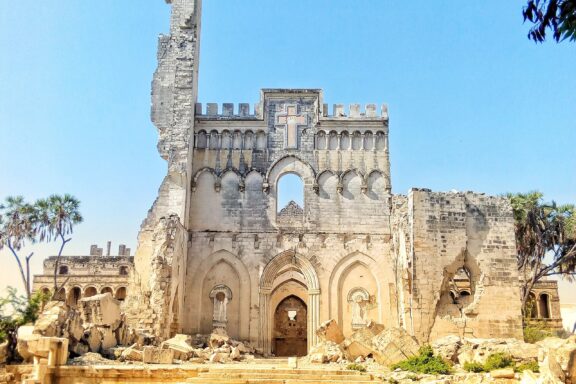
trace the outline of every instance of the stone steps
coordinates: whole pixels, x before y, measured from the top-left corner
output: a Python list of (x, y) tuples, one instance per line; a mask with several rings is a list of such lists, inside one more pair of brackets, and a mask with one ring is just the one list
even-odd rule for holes
[(373, 383), (377, 382), (372, 375), (353, 371), (326, 369), (328, 370), (308, 369), (288, 369), (266, 368), (229, 368), (225, 369), (221, 368), (208, 369), (199, 371), (198, 376), (187, 380), (186, 383), (219, 384), (328, 384), (340, 384), (344, 383), (357, 384)]

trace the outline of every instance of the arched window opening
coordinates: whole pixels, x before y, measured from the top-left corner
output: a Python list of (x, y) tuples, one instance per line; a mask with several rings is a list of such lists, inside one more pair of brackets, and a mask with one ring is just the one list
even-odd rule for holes
[(129, 266), (120, 266), (119, 270), (119, 274), (122, 276), (127, 276), (129, 274), (128, 267)]
[(207, 136), (206, 132), (202, 130), (203, 131), (198, 132), (197, 137), (196, 147), (200, 149), (205, 149), (207, 146)]
[(125, 300), (127, 295), (127, 291), (126, 287), (121, 287), (117, 289), (116, 293), (115, 298), (120, 301), (124, 301)]
[(81, 288), (79, 287), (74, 287), (70, 292), (68, 296), (68, 305), (73, 306), (77, 306), (79, 299), (80, 301), (81, 295)]
[(59, 267), (59, 272), (57, 272), (61, 275), (67, 275), (69, 272), (68, 266), (62, 265), (60, 266)]
[(225, 150), (231, 149), (232, 147), (232, 139), (231, 134), (229, 131), (225, 130), (222, 133), (221, 137), (222, 139), (221, 148)]
[(65, 288), (61, 288), (58, 292), (54, 297), (54, 300), (59, 301), (65, 301), (66, 299), (66, 290)]
[(536, 297), (534, 293), (532, 292), (531, 291), (526, 302), (525, 311), (525, 316), (526, 318), (535, 319), (538, 317), (538, 311)]
[(351, 142), (350, 137), (347, 131), (345, 131), (341, 133), (340, 149), (344, 150), (348, 150), (351, 149)]
[(377, 150), (382, 150), (384, 149), (386, 144), (385, 141), (385, 136), (383, 132), (379, 131), (376, 135), (375, 146)]
[(464, 267), (460, 267), (457, 271), (452, 279), (451, 284), (451, 292), (454, 299), (455, 303), (459, 304), (466, 305), (470, 304), (473, 299), (472, 294), (473, 289), (470, 271)]
[(95, 287), (88, 287), (85, 289), (84, 296), (85, 297), (91, 297), (96, 295), (97, 293), (97, 291)]
[(352, 140), (352, 149), (354, 150), (358, 150), (362, 149), (362, 137), (361, 133), (356, 131), (356, 132), (353, 133)]
[(549, 301), (549, 295), (545, 293), (544, 293), (539, 296), (538, 305), (539, 313), (539, 317), (543, 319), (548, 319), (550, 318)]
[(105, 287), (101, 289), (101, 294), (110, 293), (113, 297), (113, 291), (111, 287)]
[(364, 149), (368, 150), (372, 150), (374, 147), (374, 138), (372, 133), (370, 132), (366, 132), (364, 135)]
[(304, 216), (304, 185), (302, 180), (298, 175), (289, 173), (282, 176), (278, 179), (277, 186), (277, 220), (278, 224), (290, 225), (301, 224)]
[(331, 131), (329, 135), (329, 143), (328, 145), (330, 150), (337, 150), (339, 146), (339, 141), (337, 133), (335, 131)]
[(321, 131), (316, 135), (316, 149), (321, 150), (325, 150), (327, 146), (327, 138), (325, 132)]

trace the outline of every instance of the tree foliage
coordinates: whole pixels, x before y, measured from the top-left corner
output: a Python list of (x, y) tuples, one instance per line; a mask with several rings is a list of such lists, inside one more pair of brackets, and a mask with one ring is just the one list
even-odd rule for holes
[(54, 292), (58, 292), (57, 276), (58, 264), (66, 244), (72, 239), (68, 236), (73, 232), (74, 225), (81, 223), (83, 219), (79, 211), (80, 202), (71, 195), (52, 195), (46, 199), (40, 199), (32, 204), (27, 202), (20, 196), (6, 198), (5, 203), (0, 205), (0, 250), (7, 248), (17, 263), (19, 271), (27, 298), (31, 297), (30, 259), (33, 257), (33, 253), (23, 257), (20, 252), (25, 245), (41, 242), (59, 241), (61, 244), (57, 258), (54, 274)]
[(523, 10), (524, 21), (528, 21), (533, 24), (528, 34), (529, 39), (538, 42), (544, 42), (546, 38), (547, 30), (551, 30), (553, 39), (557, 42), (567, 39), (571, 41), (576, 41), (576, 0), (529, 0), (526, 6)]
[(523, 282), (522, 289), (522, 306), (524, 311), (526, 307), (530, 292), (536, 283), (546, 277), (559, 276), (569, 279), (576, 277), (576, 207), (570, 204), (564, 205), (559, 205), (554, 202), (545, 203), (541, 192), (531, 192), (529, 193), (508, 194), (513, 210), (515, 221), (515, 229), (517, 252), (517, 265)]
[(9, 361), (13, 360), (15, 356), (15, 351), (17, 340), (17, 331), (20, 326), (34, 323), (37, 319), (43, 307), (50, 300), (50, 293), (37, 292), (29, 298), (18, 295), (17, 290), (13, 288), (9, 287), (6, 297), (0, 297), (0, 343), (8, 341), (8, 352)]

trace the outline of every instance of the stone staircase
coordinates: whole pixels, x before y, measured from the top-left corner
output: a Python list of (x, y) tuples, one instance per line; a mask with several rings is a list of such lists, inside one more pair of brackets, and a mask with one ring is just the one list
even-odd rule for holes
[(381, 382), (368, 373), (362, 373), (354, 371), (344, 370), (340, 370), (326, 367), (321, 369), (307, 368), (296, 369), (271, 367), (261, 368), (243, 368), (237, 367), (224, 368), (213, 367), (202, 369), (198, 372), (198, 376), (187, 380), (186, 383), (209, 384), (309, 384), (364, 384)]

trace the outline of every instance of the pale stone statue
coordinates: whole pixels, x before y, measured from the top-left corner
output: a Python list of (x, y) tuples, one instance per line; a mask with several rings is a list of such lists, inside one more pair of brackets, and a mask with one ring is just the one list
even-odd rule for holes
[(232, 298), (232, 293), (229, 287), (222, 285), (218, 285), (211, 290), (210, 297), (213, 301), (213, 326), (216, 328), (226, 328), (227, 322), (227, 306), (229, 302)]
[(367, 317), (366, 305), (369, 300), (369, 294), (365, 289), (361, 288), (354, 288), (349, 292), (348, 297), (348, 302), (350, 303), (352, 311), (352, 328), (355, 329), (364, 327), (369, 321)]
[(226, 309), (227, 309), (228, 299), (223, 292), (219, 292), (214, 298), (214, 313), (213, 318), (214, 322), (225, 323), (227, 322)]

